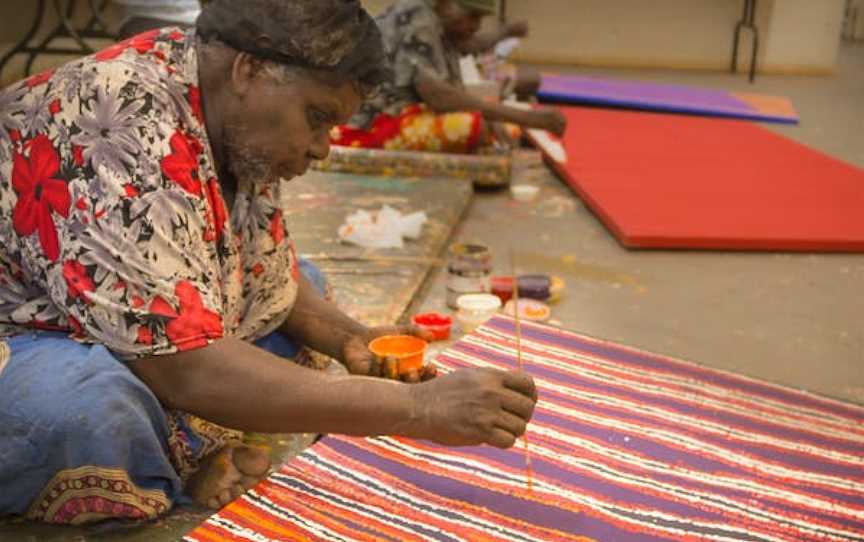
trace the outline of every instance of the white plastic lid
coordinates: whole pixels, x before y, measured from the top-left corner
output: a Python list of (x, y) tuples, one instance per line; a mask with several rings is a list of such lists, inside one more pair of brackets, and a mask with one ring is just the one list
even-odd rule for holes
[(460, 296), (457, 300), (457, 305), (459, 309), (474, 312), (494, 312), (501, 308), (501, 300), (497, 296), (490, 294), (467, 294)]

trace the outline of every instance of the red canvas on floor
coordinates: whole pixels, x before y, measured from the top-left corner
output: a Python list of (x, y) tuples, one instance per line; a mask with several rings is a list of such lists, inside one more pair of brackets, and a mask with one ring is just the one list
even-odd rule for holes
[(624, 246), (638, 248), (715, 249), (799, 251), (864, 251), (864, 171), (749, 122), (648, 113), (563, 107), (570, 124), (564, 142), (568, 157), (566, 164), (555, 163), (555, 169), (573, 187)]

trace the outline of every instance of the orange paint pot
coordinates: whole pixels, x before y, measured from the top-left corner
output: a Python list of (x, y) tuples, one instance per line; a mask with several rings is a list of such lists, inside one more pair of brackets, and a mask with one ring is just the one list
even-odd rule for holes
[(431, 333), (434, 341), (444, 341), (449, 339), (452, 325), (452, 318), (446, 315), (433, 312), (415, 315), (411, 321), (418, 327)]
[(423, 366), (423, 361), (426, 348), (428, 343), (420, 338), (406, 335), (386, 335), (375, 339), (369, 343), (369, 348), (372, 353), (381, 359), (391, 357), (398, 360), (398, 370), (399, 374), (405, 374), (413, 370), (420, 371)]

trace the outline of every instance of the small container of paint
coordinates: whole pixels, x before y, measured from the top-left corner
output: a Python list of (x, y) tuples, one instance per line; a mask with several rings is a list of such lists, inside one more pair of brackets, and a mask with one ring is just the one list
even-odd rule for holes
[(459, 310), (457, 314), (457, 320), (464, 332), (469, 333), (490, 319), (501, 307), (501, 301), (498, 297), (491, 294), (469, 294), (458, 297), (457, 304)]
[(530, 274), (528, 275), (520, 275), (518, 279), (519, 297), (544, 301), (550, 298), (551, 279), (548, 275), (540, 274)]
[(423, 366), (423, 360), (427, 345), (426, 341), (414, 336), (404, 335), (385, 335), (372, 340), (367, 347), (380, 361), (386, 358), (395, 358), (397, 362), (397, 371), (400, 376), (412, 371), (420, 371)]
[(539, 192), (539, 187), (533, 185), (523, 184), (515, 184), (510, 187), (512, 198), (519, 202), (531, 202), (536, 198)]
[[(533, 299), (524, 299), (520, 298), (518, 302), (519, 318), (526, 320), (538, 322), (543, 322), (549, 319), (551, 315), (551, 310), (548, 305), (540, 301)], [(515, 300), (511, 299), (504, 307), (504, 313), (510, 316), (515, 316), (516, 305)]]
[(547, 302), (550, 303), (556, 303), (560, 300), (564, 293), (566, 289), (566, 285), (565, 281), (560, 276), (553, 275), (549, 278), (551, 279), (550, 290), (550, 296)]
[(445, 341), (450, 338), (453, 319), (449, 316), (434, 312), (416, 314), (412, 319), (413, 324), (422, 329), (431, 333), (434, 341)]
[(491, 278), (489, 273), (481, 272), (455, 272), (449, 269), (446, 283), (447, 289), (460, 295), (470, 293), (486, 293), (490, 291), (491, 285)]
[(491, 288), (490, 280), (492, 268), (492, 259), (490, 250), (482, 244), (459, 243), (451, 246), (449, 250), (447, 285), (447, 303), (450, 308), (458, 308), (457, 301), (462, 295), (476, 293), (488, 293)]
[(491, 293), (499, 298), (503, 305), (513, 297), (514, 279), (512, 276), (493, 276), (491, 279)]

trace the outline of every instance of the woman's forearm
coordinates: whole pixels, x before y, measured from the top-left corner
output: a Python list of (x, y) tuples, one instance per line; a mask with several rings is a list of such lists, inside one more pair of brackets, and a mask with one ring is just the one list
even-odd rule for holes
[(324, 299), (308, 281), (301, 275), (298, 286), (298, 294), (293, 309), (280, 330), (289, 335), (303, 345), (343, 362), (344, 348), (346, 342), (353, 337), (368, 335), (368, 329), (342, 312), (336, 305)]
[(245, 431), (276, 433), (303, 432), (329, 432), (363, 436), (388, 434), (409, 435), (415, 410), (411, 386), (388, 380), (351, 376), (335, 376), (302, 367), (248, 343), (235, 339), (223, 339), (201, 349), (164, 356), (157, 356), (130, 362), (131, 369), (153, 392), (166, 407), (183, 411), (224, 426)]
[(485, 101), (472, 95), (466, 91), (430, 76), (420, 75), (415, 87), (423, 102), (435, 111), (441, 113), (459, 111), (476, 111), (481, 113), (486, 120), (496, 122), (510, 122), (521, 125), (531, 123), (530, 111), (525, 111)]

